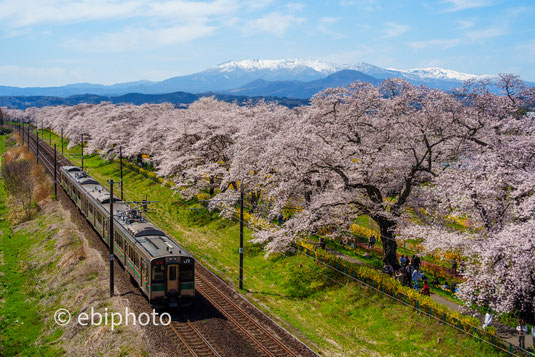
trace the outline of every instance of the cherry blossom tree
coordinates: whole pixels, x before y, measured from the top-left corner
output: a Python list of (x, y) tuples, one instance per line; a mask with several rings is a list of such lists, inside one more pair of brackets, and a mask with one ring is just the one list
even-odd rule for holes
[(290, 241), (304, 234), (314, 234), (330, 226), (332, 234), (337, 234), (346, 229), (359, 215), (366, 214), (379, 224), (385, 263), (398, 267), (395, 235), (399, 222), (410, 216), (410, 207), (415, 198), (415, 188), (430, 182), (437, 173), (452, 157), (458, 156), (463, 141), (476, 139), (478, 129), (473, 130), (467, 124), (467, 109), (459, 100), (444, 92), (421, 87), (416, 88), (404, 80), (387, 80), (379, 87), (357, 82), (346, 88), (329, 89), (315, 96), (310, 107), (303, 111), (287, 131), (279, 134), (271, 145), (280, 149), (272, 155), (276, 160), (273, 165), (280, 176), (279, 183), (268, 194), (275, 204), (271, 214), (276, 215), (288, 204), (296, 203), (303, 209), (286, 223), (284, 229), (257, 234), (257, 242), (268, 242), (269, 249), (280, 249), (286, 247)]
[(236, 104), (218, 101), (213, 98), (202, 98), (183, 112), (184, 116), (167, 138), (162, 151), (156, 158), (159, 163), (159, 174), (163, 176), (171, 176), (181, 189), (182, 194), (190, 197), (207, 188), (213, 195), (217, 182), (228, 172), (232, 155), (232, 148), (238, 132), (243, 110)]
[[(433, 179), (433, 184), (423, 189), (421, 207), (426, 208), (426, 215), (419, 224), (408, 224), (404, 230), (405, 234), (423, 238), (427, 251), (458, 251), (466, 260), (465, 282), (459, 286), (459, 296), (469, 303), (487, 304), (499, 312), (520, 312), (531, 321), (535, 296), (535, 135), (535, 120), (525, 109), (533, 101), (532, 92), (514, 77), (502, 75), (503, 96), (494, 95), (485, 90), (469, 91), (463, 96), (466, 106), (472, 108), (471, 127), (480, 127), (478, 140), (464, 142), (463, 154), (452, 159), (441, 173)], [(459, 221), (469, 220), (470, 225), (463, 229), (451, 224), (452, 219)]]

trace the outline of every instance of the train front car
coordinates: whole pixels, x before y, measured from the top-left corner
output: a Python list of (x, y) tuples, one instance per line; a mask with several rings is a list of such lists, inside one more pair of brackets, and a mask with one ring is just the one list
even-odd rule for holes
[(161, 305), (166, 305), (172, 308), (177, 307), (186, 307), (191, 305), (195, 296), (194, 281), (194, 260), (191, 255), (175, 242), (168, 237), (160, 230), (147, 222), (134, 222), (127, 225), (127, 229), (132, 232), (140, 246), (151, 255), (150, 266), (150, 270), (147, 275), (147, 279), (141, 283), (144, 287), (151, 302)]

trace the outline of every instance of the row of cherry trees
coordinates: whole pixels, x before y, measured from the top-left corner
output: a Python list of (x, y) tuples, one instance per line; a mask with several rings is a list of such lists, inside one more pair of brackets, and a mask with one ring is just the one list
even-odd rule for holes
[[(333, 238), (342, 239), (358, 215), (368, 214), (380, 227), (385, 263), (398, 267), (396, 238), (421, 237), (428, 251), (456, 251), (466, 259), (466, 282), (459, 287), (462, 299), (490, 305), (498, 311), (533, 310), (535, 294), (535, 119), (526, 109), (534, 106), (535, 88), (527, 88), (514, 75), (502, 75), (498, 83), (504, 92), (498, 96), (487, 90), (488, 83), (472, 82), (451, 93), (414, 86), (402, 80), (387, 80), (378, 86), (357, 82), (349, 86), (325, 90), (314, 97), (310, 105), (292, 109), (264, 102), (244, 106), (203, 98), (182, 110), (169, 104), (117, 105), (106, 103), (94, 105), (83, 104), (72, 107), (31, 108), (23, 112), (7, 111), (7, 115), (30, 118), (41, 126), (64, 132), (74, 146), (85, 133), (89, 151), (108, 157), (116, 156), (120, 145), (127, 156), (150, 155), (159, 175), (174, 180), (183, 195), (191, 197), (202, 190), (210, 191), (219, 206), (223, 199), (238, 199), (238, 185), (245, 184), (253, 207), (263, 206), (271, 218), (288, 208), (294, 208), (294, 213), (282, 227), (256, 232), (254, 241), (265, 244), (268, 251), (284, 250), (297, 238), (327, 230)], [(465, 228), (452, 223), (460, 220), (471, 222)]]

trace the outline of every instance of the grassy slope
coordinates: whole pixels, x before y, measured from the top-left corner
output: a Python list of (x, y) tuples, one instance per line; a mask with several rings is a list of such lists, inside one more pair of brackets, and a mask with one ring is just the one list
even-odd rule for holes
[[(302, 256), (279, 256), (266, 259), (261, 247), (246, 243), (245, 248), (244, 270), (246, 294), (254, 300), (263, 309), (297, 330), (316, 345), (316, 349), (326, 355), (369, 355), (371, 351), (384, 355), (453, 355), (470, 356), (480, 354), (487, 356), (499, 355), (494, 349), (422, 316), (382, 295), (371, 292), (355, 283), (346, 280)], [(167, 188), (153, 182), (138, 174), (125, 170), (125, 199), (139, 200), (148, 195), (148, 199), (159, 201), (151, 206), (150, 217), (203, 262), (227, 276), (236, 286), (237, 276), (239, 225), (234, 222), (218, 219), (215, 213), (194, 209), (199, 205), (189, 202), (185, 202)], [(95, 155), (83, 161), (90, 173), (101, 182), (119, 178), (118, 164), (104, 161)], [(68, 153), (79, 154), (80, 148), (75, 148)], [(251, 232), (246, 230), (245, 240), (250, 239)], [(80, 163), (80, 158), (70, 158), (76, 163)], [(60, 143), (55, 136), (53, 142)]]
[[(0, 254), (3, 263), (0, 267), (1, 284), (0, 291), (0, 353), (7, 356), (16, 354), (31, 355), (53, 355), (60, 354), (61, 350), (49, 344), (61, 336), (61, 330), (57, 329), (40, 343), (39, 347), (34, 345), (45, 325), (43, 315), (54, 311), (43, 311), (37, 302), (43, 297), (34, 287), (33, 283), (41, 272), (31, 265), (28, 253), (33, 245), (37, 243), (30, 234), (18, 231), (14, 233), (8, 219), (8, 209), (5, 204), (6, 198), (6, 192), (2, 181), (0, 181)], [(0, 156), (4, 151), (5, 136), (0, 136)]]
[[(66, 308), (72, 312), (87, 310), (89, 305), (101, 313), (104, 308), (111, 307), (110, 311), (121, 311), (124, 306), (123, 298), (114, 298), (111, 305), (108, 297), (107, 286), (102, 283), (107, 281), (104, 262), (96, 252), (90, 248), (70, 220), (69, 215), (53, 202), (45, 203), (46, 207), (29, 221), (12, 227), (7, 217), (10, 210), (6, 206), (6, 190), (0, 178), (0, 356), (36, 356), (81, 355), (85, 353), (93, 355), (146, 355), (143, 337), (136, 329), (129, 326), (121, 326), (110, 332), (107, 326), (88, 327), (80, 329), (73, 321), (65, 327), (58, 326), (53, 319), (55, 311), (59, 308)], [(0, 156), (5, 150), (4, 143), (5, 137), (0, 135)]]

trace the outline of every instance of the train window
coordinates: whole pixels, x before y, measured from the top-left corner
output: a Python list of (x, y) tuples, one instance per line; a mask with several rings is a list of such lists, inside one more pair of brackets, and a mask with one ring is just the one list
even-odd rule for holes
[(169, 280), (171, 281), (175, 281), (176, 279), (177, 267), (174, 265), (173, 265), (169, 267)]
[(164, 282), (164, 266), (163, 264), (161, 265), (153, 265), (152, 268), (152, 282), (155, 283), (160, 282)]
[(194, 279), (194, 266), (192, 265), (181, 265), (180, 272), (180, 280), (183, 281), (193, 281)]

